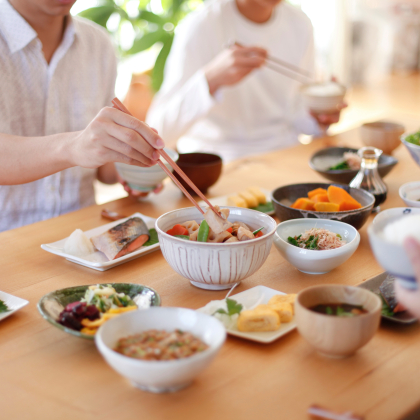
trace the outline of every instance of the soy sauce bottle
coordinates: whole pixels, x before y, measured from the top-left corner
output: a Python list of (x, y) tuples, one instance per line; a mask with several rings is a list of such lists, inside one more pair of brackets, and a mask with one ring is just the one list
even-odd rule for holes
[(382, 153), (382, 150), (372, 147), (365, 147), (358, 150), (358, 154), (361, 158), (361, 167), (354, 179), (350, 182), (349, 186), (355, 188), (361, 188), (371, 193), (375, 198), (374, 206), (372, 211), (376, 212), (380, 210), (379, 205), (386, 201), (387, 193), (387, 187), (378, 172), (378, 160)]

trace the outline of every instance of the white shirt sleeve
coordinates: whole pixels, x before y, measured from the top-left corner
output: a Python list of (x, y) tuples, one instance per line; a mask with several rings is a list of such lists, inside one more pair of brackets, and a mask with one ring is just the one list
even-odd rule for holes
[(211, 59), (212, 55), (206, 42), (208, 35), (205, 27), (200, 29), (200, 24), (187, 18), (176, 33), (173, 45), (165, 66), (165, 72), (163, 85), (155, 97), (149, 110), (146, 120), (149, 125), (157, 129), (162, 138), (168, 143), (174, 143), (199, 119), (205, 116), (218, 101), (218, 94), (214, 97), (210, 94), (207, 80), (204, 73), (203, 68)]

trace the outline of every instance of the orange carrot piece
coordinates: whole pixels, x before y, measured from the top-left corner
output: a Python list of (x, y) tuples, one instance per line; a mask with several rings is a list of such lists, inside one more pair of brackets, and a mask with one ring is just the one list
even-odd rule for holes
[(166, 233), (172, 236), (179, 235), (189, 235), (189, 231), (183, 226), (179, 224), (176, 224), (173, 228), (169, 229)]
[(314, 208), (315, 206), (315, 211), (324, 212), (338, 212), (339, 210), (339, 205), (334, 203), (318, 202), (319, 203), (315, 203)]
[(316, 203), (321, 203), (321, 202), (325, 203), (329, 203), (329, 201), (327, 193), (319, 193), (321, 194), (317, 194), (311, 197), (311, 200)]
[(326, 190), (322, 188), (318, 188), (313, 190), (312, 190), (308, 192), (308, 198), (312, 199), (312, 197), (318, 194), (324, 193), (322, 194), (327, 194), (327, 190)]
[(298, 198), (293, 204), (291, 207), (296, 209), (305, 210), (314, 210), (314, 202), (310, 200), (307, 198)]

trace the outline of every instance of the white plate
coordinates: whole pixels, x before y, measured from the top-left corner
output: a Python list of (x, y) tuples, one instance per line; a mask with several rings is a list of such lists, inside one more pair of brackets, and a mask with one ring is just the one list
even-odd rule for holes
[[(208, 199), (213, 206), (217, 205), (220, 206), (228, 206), (227, 201), (229, 196), (235, 195), (235, 193), (232, 194), (209, 198)], [(261, 193), (262, 191), (266, 196), (267, 202), (272, 201), (271, 192), (265, 189), (261, 189)], [(207, 204), (203, 201), (201, 201), (197, 203), (202, 207), (207, 207)], [(271, 215), (275, 214), (275, 210), (268, 212), (265, 214)]]
[[(111, 261), (100, 251), (96, 251), (87, 258), (77, 257), (64, 252), (64, 244), (68, 238), (61, 239), (63, 240), (48, 244), (42, 244), (41, 248), (49, 252), (65, 258), (69, 261), (100, 271), (104, 271), (136, 258), (148, 254), (160, 248), (159, 243), (149, 246), (140, 248), (136, 251)], [(133, 217), (139, 217), (143, 219), (149, 229), (154, 228), (154, 226), (156, 219), (144, 215), (140, 213), (134, 213), (133, 215), (84, 232), (88, 238), (102, 234), (113, 227)]]
[(0, 291), (0, 300), (2, 300), (7, 306), (10, 310), (10, 311), (2, 313), (0, 313), (0, 321), (9, 316), (29, 303), (28, 301), (18, 297), (9, 294), (4, 292)]
[[(228, 297), (240, 303), (246, 308), (254, 307), (259, 304), (267, 304), (270, 299), (275, 295), (286, 295), (283, 292), (263, 286), (257, 286), (243, 292)], [(227, 334), (254, 341), (264, 343), (270, 343), (285, 335), (296, 328), (295, 316), (290, 323), (282, 323), (278, 330), (269, 332), (241, 332), (235, 327), (227, 330)]]

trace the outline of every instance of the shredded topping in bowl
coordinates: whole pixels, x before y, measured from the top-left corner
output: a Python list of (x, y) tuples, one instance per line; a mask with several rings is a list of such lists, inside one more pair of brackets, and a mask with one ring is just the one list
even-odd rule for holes
[(304, 232), (304, 233), (294, 237), (288, 237), (288, 242), (293, 245), (301, 248), (313, 250), (329, 250), (338, 248), (346, 244), (342, 239), (340, 235), (323, 228), (311, 228), (311, 229)]

